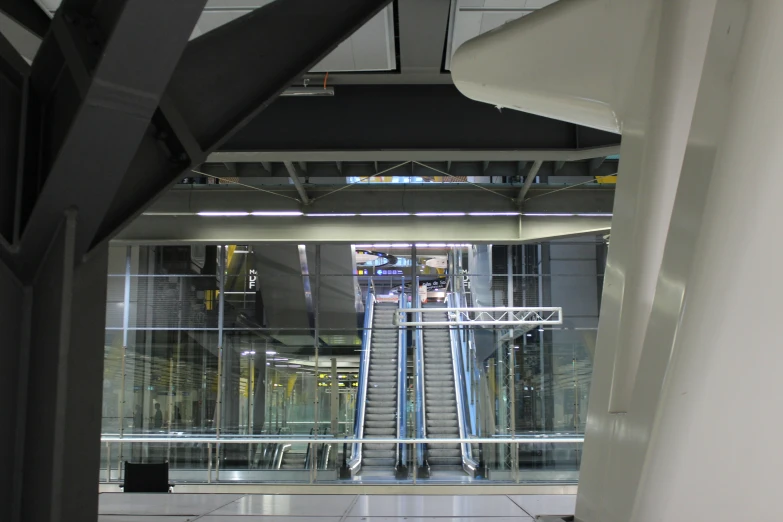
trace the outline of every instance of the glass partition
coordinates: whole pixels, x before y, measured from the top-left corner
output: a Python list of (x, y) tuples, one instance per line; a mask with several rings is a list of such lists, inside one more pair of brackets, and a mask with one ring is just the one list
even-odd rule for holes
[(418, 244), (148, 246), (111, 248), (107, 296), (101, 481), (121, 481), (123, 462), (169, 462), (172, 482), (364, 483), (393, 482), (504, 483), (577, 481), (589, 394), (606, 246), (597, 236), (527, 245)]

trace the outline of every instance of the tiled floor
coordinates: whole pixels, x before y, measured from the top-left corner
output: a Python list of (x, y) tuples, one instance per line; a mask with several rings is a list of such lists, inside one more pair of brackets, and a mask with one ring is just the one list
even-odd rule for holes
[(574, 513), (575, 496), (571, 495), (459, 495), (449, 496), (401, 495), (242, 495), (220, 494), (139, 494), (105, 493), (100, 495), (99, 510), (99, 522), (344, 522), (468, 522), (532, 522), (536, 515), (565, 515)]

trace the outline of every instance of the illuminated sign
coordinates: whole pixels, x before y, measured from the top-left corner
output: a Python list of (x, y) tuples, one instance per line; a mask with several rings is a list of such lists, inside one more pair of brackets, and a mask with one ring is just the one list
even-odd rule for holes
[(254, 290), (256, 289), (257, 277), (257, 272), (254, 268), (249, 270), (248, 281), (248, 289), (250, 290)]

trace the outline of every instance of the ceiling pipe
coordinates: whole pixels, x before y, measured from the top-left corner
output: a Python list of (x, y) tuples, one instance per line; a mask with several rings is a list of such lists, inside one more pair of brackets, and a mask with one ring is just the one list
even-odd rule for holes
[(537, 175), (537, 174), (543, 163), (543, 162), (539, 160), (534, 162), (530, 169), (523, 185), (516, 199), (514, 200), (517, 205), (521, 207), (524, 201), (524, 199), (531, 186), (533, 181)]
[(306, 206), (311, 204), (312, 202), (307, 193), (298, 175), (297, 170), (293, 163), (289, 161), (283, 161), (284, 164), (288, 172), (291, 179), (299, 194), (303, 204)]

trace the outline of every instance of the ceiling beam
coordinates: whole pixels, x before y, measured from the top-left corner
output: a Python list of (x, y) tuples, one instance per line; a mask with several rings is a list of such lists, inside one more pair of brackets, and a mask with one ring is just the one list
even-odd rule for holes
[(233, 162), (240, 163), (298, 161), (316, 162), (357, 161), (386, 161), (391, 162), (414, 161), (547, 161), (578, 161), (619, 154), (619, 144), (580, 149), (476, 149), (470, 147), (466, 149), (408, 149), (390, 150), (381, 148), (369, 150), (353, 150), (349, 149), (335, 150), (254, 150), (218, 151), (208, 155), (207, 162), (222, 163)]
[(411, 243), (423, 242), (440, 244), (449, 243), (516, 244), (589, 234), (606, 234), (611, 228), (611, 219), (607, 217), (543, 217), (509, 216), (446, 218), (398, 217), (315, 218), (299, 217), (232, 217), (218, 218), (195, 216), (142, 216), (131, 224), (115, 238), (114, 244), (161, 244), (290, 243), (348, 244), (396, 242)]
[[(513, 179), (523, 176), (525, 171), (529, 169), (531, 162), (497, 161), (437, 161), (415, 162), (411, 161), (319, 162), (309, 162), (306, 177), (311, 184), (338, 183), (340, 178), (349, 177), (364, 178), (383, 171), (384, 176), (407, 176), (428, 177), (439, 176), (438, 172), (460, 177), (469, 177), (473, 181), (479, 183), (489, 182), (489, 178), (508, 178)], [(276, 184), (285, 183), (288, 176), (284, 162), (247, 163), (206, 163), (194, 170), (218, 177), (243, 177), (248, 183)], [(598, 170), (590, 171), (588, 161), (567, 162), (552, 180), (556, 184), (558, 178), (586, 177), (616, 174), (618, 163), (614, 161), (607, 161)], [(554, 162), (543, 162), (538, 174), (539, 178), (553, 175)], [(520, 165), (526, 166), (520, 171)]]
[[(517, 196), (518, 187), (493, 187), (491, 192), (463, 184), (399, 185), (372, 185), (368, 184), (337, 191), (342, 186), (308, 185), (308, 194), (312, 202), (305, 210), (296, 202), (298, 191), (290, 185), (278, 187), (266, 186), (263, 191), (229, 185), (178, 186), (164, 194), (147, 210), (146, 214), (179, 215), (183, 216), (207, 211), (226, 212), (279, 211), (304, 210), (308, 213), (475, 212), (519, 212), (513, 197)], [(584, 186), (563, 190), (559, 187), (531, 187), (524, 211), (531, 213), (590, 213), (611, 214), (614, 200), (614, 185), (588, 187)]]
[(515, 203), (521, 207), (530, 188), (542, 165), (543, 161), (534, 162), (526, 176), (524, 183), (515, 199)]
[(311, 201), (303, 185), (296, 168), (292, 162), (283, 162), (295, 187), (300, 197), (302, 204), (309, 205)]

